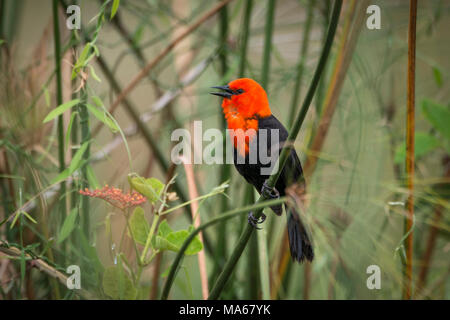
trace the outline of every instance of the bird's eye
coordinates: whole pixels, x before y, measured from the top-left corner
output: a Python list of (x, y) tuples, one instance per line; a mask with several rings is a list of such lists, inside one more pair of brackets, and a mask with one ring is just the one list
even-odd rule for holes
[(244, 90), (242, 89), (238, 89), (235, 91), (239, 94), (245, 93), (244, 92)]

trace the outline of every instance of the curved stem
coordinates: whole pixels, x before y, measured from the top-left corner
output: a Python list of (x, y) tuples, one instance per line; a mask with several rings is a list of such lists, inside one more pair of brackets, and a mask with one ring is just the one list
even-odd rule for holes
[[(310, 105), (324, 68), (330, 52), (337, 26), (342, 5), (342, 0), (336, 0), (334, 7), (330, 25), (328, 30), (327, 37), (320, 59), (304, 101), (302, 107), (290, 132), (288, 138), (277, 162), (275, 166), (276, 172), (271, 175), (267, 182), (268, 186), (273, 188), (277, 181), (291, 151), (294, 142), (300, 130)], [(247, 224), (231, 256), (217, 280), (215, 285), (212, 290), (208, 299), (217, 299), (222, 291), (225, 285), (236, 265), (253, 231), (253, 227)], [(263, 193), (256, 202), (256, 205), (264, 201), (268, 196)], [(261, 209), (254, 212), (255, 218), (260, 218), (263, 209)]]
[(213, 225), (219, 222), (224, 221), (244, 212), (247, 212), (264, 208), (270, 206), (283, 203), (285, 202), (285, 198), (279, 198), (279, 199), (267, 201), (236, 209), (226, 212), (215, 218), (200, 226), (191, 233), (186, 239), (178, 252), (176, 257), (172, 265), (163, 290), (161, 297), (162, 300), (166, 300), (168, 296), (176, 274), (178, 270), (180, 262), (184, 256), (185, 251), (191, 242), (197, 234), (208, 227)]
[[(62, 92), (62, 84), (61, 61), (61, 48), (59, 27), (58, 8), (58, 4), (57, 0), (53, 0), (52, 6), (54, 39), (54, 58), (55, 62), (56, 84), (56, 100), (57, 106), (61, 105), (63, 101)], [(63, 172), (65, 168), (64, 143), (64, 134), (63, 115), (59, 115), (57, 121), (58, 149), (59, 172)], [(60, 184), (60, 192), (61, 198), (60, 203), (61, 217), (57, 217), (62, 221), (66, 216), (66, 199), (65, 195), (66, 191), (66, 185), (64, 181)], [(58, 284), (53, 279), (52, 283), (54, 298), (59, 300), (60, 294)]]
[(146, 264), (145, 261), (146, 256), (148, 251), (150, 247), (151, 241), (157, 225), (160, 216), (159, 215), (155, 215), (148, 235), (147, 238), (145, 246), (143, 250), (140, 258), (140, 262), (142, 265)]

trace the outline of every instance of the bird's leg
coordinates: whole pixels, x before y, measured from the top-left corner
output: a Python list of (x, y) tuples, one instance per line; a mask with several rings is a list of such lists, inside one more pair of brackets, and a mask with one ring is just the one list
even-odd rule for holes
[(266, 180), (263, 184), (261, 191), (261, 194), (267, 199), (278, 199), (280, 196), (279, 192), (276, 189), (276, 188), (268, 186), (267, 181)]
[[(262, 186), (261, 193), (266, 199), (278, 199), (280, 196), (279, 192), (274, 188), (269, 186), (268, 187), (267, 181), (265, 181)], [(266, 219), (266, 214), (265, 216), (262, 212), (259, 220), (253, 216), (253, 212), (248, 213), (248, 223), (254, 227), (255, 229), (259, 230), (262, 228), (258, 228), (257, 225), (263, 223)]]
[(259, 224), (263, 223), (266, 219), (266, 215), (263, 213), (261, 213), (261, 217), (259, 218), (262, 220), (258, 220), (258, 219), (254, 217), (253, 212), (250, 212), (248, 215), (248, 223), (256, 229), (259, 230), (262, 228), (257, 227), (257, 224)]

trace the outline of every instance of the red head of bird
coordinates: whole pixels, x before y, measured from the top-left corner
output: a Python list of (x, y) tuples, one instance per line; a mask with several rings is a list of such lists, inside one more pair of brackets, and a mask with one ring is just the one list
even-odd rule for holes
[[(212, 87), (218, 89), (223, 90), (223, 92), (213, 93), (212, 94), (223, 97), (222, 107), (229, 130), (237, 130), (241, 129), (244, 133), (234, 132), (235, 137), (234, 146), (238, 149), (240, 154), (243, 155), (248, 152), (248, 145), (254, 134), (248, 133), (248, 130), (258, 130), (258, 119), (267, 117), (271, 115), (268, 99), (265, 90), (254, 80), (247, 78), (241, 78), (230, 82), (227, 86)], [(240, 136), (246, 133), (245, 140), (245, 144), (239, 145)]]

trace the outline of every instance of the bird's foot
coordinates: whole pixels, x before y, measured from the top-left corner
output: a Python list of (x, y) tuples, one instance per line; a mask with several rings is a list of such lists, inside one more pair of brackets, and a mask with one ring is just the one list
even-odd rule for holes
[(266, 180), (263, 184), (261, 191), (261, 194), (267, 199), (278, 199), (280, 196), (279, 192), (276, 189), (276, 188), (268, 186), (267, 181)]
[(261, 212), (260, 220), (254, 217), (253, 212), (250, 212), (248, 215), (248, 223), (256, 229), (259, 230), (263, 229), (258, 227), (257, 228), (257, 224), (259, 224), (263, 223), (266, 219), (266, 215), (262, 213)]

